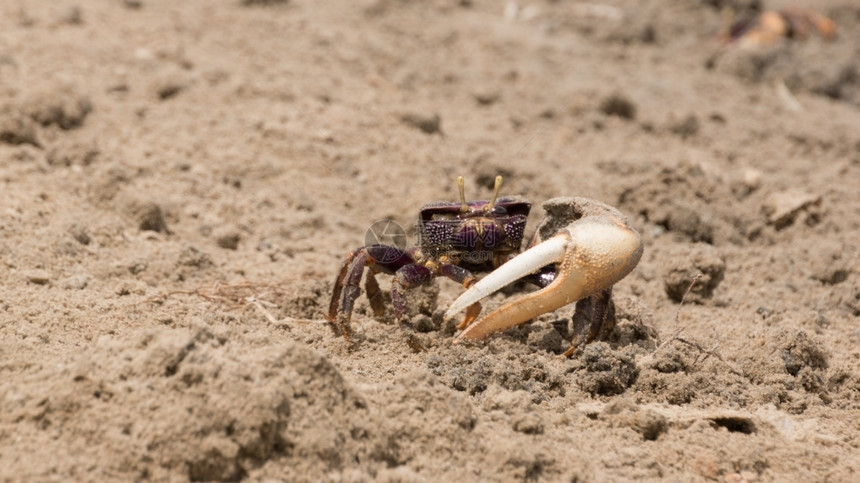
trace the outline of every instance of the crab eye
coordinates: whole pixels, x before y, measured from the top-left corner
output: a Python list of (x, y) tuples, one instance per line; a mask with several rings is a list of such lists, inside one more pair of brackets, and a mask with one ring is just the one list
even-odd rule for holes
[(490, 214), (495, 215), (506, 215), (507, 211), (504, 207), (496, 205), (490, 210)]

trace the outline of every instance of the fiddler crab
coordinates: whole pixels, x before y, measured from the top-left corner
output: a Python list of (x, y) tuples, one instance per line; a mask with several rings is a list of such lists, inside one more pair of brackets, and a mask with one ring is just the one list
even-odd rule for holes
[[(572, 303), (576, 302), (573, 324), (574, 336), (566, 356), (572, 355), (577, 348), (594, 340), (607, 337), (615, 325), (614, 306), (611, 299), (612, 287), (632, 271), (642, 256), (643, 246), (640, 234), (628, 225), (626, 217), (613, 207), (588, 198), (555, 198), (543, 203), (548, 216), (541, 221), (525, 251), (520, 251), (531, 203), (519, 196), (497, 197), (503, 179), (497, 175), (491, 200), (465, 200), (463, 177), (458, 178), (460, 202), (436, 202), (425, 205), (419, 211), (419, 246), (405, 249), (379, 244), (364, 246), (349, 253), (337, 275), (327, 317), (332, 326), (349, 341), (351, 315), (363, 272), (369, 268), (364, 286), (372, 309), (377, 316), (384, 314), (381, 292), (375, 276), (380, 273), (392, 274), (391, 294), (395, 319), (402, 327), (411, 330), (411, 325), (404, 317), (406, 309), (405, 290), (417, 287), (443, 275), (468, 289), (454, 301), (443, 317), (449, 321), (465, 310), (455, 342), (481, 339)], [(540, 289), (517, 297), (481, 317), (481, 300), (519, 279), (534, 283)], [(490, 272), (479, 280), (474, 274), (480, 272)]]

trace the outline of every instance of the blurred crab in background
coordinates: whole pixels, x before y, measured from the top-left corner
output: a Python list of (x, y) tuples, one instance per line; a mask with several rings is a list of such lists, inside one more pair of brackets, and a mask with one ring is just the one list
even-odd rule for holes
[[(571, 355), (577, 347), (609, 334), (614, 326), (614, 307), (611, 300), (612, 286), (632, 271), (641, 257), (643, 249), (640, 235), (628, 226), (626, 218), (617, 210), (603, 203), (585, 198), (556, 198), (543, 204), (548, 215), (539, 225), (526, 251), (519, 252), (531, 203), (518, 196), (498, 198), (503, 179), (498, 175), (491, 200), (466, 201), (464, 191), (464, 179), (459, 177), (460, 202), (433, 202), (419, 210), (419, 246), (406, 249), (378, 244), (361, 247), (349, 253), (337, 275), (327, 317), (335, 329), (349, 339), (351, 315), (363, 272), (368, 269), (364, 287), (375, 315), (385, 313), (375, 275), (380, 273), (393, 274), (391, 293), (395, 320), (406, 329), (412, 328), (405, 318), (405, 290), (419, 286), (438, 276), (448, 277), (468, 289), (451, 306), (445, 315), (448, 320), (465, 310), (457, 340), (476, 340), (525, 322), (571, 303), (577, 302), (573, 323), (574, 337), (566, 354)], [(520, 279), (535, 283), (539, 290), (517, 297), (479, 318), (482, 299)], [(491, 272), (479, 281), (475, 274), (481, 272)]]
[(771, 10), (764, 11), (753, 17), (749, 16), (739, 15), (728, 9), (724, 11), (724, 26), (718, 37), (721, 42), (726, 43), (736, 42), (740, 45), (757, 46), (766, 46), (775, 44), (780, 39), (806, 40), (815, 31), (823, 38), (827, 40), (833, 40), (836, 36), (836, 28), (833, 20), (815, 11), (796, 7), (787, 7), (777, 11)]

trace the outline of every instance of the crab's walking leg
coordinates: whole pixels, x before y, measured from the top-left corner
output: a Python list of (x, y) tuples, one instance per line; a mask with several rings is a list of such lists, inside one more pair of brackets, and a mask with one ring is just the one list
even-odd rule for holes
[(365, 285), (366, 294), (374, 314), (377, 317), (382, 316), (385, 311), (384, 303), (382, 293), (378, 283), (375, 277), (375, 272), (371, 270), (366, 274)]
[[(425, 265), (419, 264), (411, 264), (400, 268), (395, 274), (392, 284), (392, 302), (394, 306), (396, 321), (405, 328), (412, 329), (411, 324), (404, 319), (406, 309), (405, 290), (415, 288), (427, 282), (436, 276), (435, 269), (440, 274), (468, 288), (476, 282), (477, 278), (468, 270), (459, 266), (447, 263), (439, 264), (432, 264), (433, 269)], [(473, 321), (479, 314), (482, 306), (477, 302), (467, 307), (465, 320), (457, 328), (464, 327)]]
[[(354, 302), (360, 293), (359, 286), (362, 274), (366, 265), (372, 262), (372, 258), (369, 254), (366, 249), (362, 249), (350, 255), (351, 260), (349, 260), (342, 269), (337, 281), (343, 283), (340, 291), (336, 285), (335, 294), (341, 291), (340, 310), (337, 309), (337, 300), (334, 295), (330, 307), (329, 320), (335, 324), (336, 330), (340, 331), (347, 340), (349, 340), (350, 330), (350, 323)], [(334, 307), (334, 313), (331, 312)]]
[(358, 254), (360, 250), (357, 250), (350, 252), (342, 263), (339, 271), (334, 283), (333, 291), (329, 306), (328, 312), (326, 316), (330, 323), (334, 324), (335, 323), (340, 301), (344, 286), (344, 282), (350, 265)]
[[(462, 267), (448, 263), (440, 265), (440, 273), (450, 279), (461, 284), (464, 288), (468, 289), (477, 282), (477, 278), (468, 270)], [(473, 322), (481, 312), (482, 308), (480, 302), (475, 302), (467, 307), (464, 319), (457, 325), (457, 329), (462, 330)]]
[(424, 265), (414, 263), (406, 265), (397, 270), (392, 281), (391, 292), (393, 306), (394, 304), (395, 321), (403, 327), (411, 330), (413, 328), (411, 324), (403, 319), (406, 311), (406, 301), (404, 291), (421, 285), (427, 282), (433, 278), (433, 272)]
[(359, 288), (362, 274), (365, 267), (370, 267), (371, 272), (366, 281), (366, 286), (372, 309), (376, 312), (383, 307), (378, 300), (379, 288), (374, 277), (375, 273), (393, 273), (405, 265), (411, 264), (415, 261), (410, 254), (397, 248), (383, 245), (371, 245), (352, 251), (345, 259), (335, 280), (332, 297), (330, 303), (327, 318), (337, 332), (342, 333), (348, 341), (351, 316), (355, 300), (361, 292)]
[(611, 298), (612, 289), (610, 288), (585, 298), (576, 303), (575, 313), (573, 317), (573, 329), (574, 335), (569, 349), (565, 352), (565, 356), (570, 357), (576, 349), (586, 344), (609, 334), (615, 326), (615, 308)]
[(556, 277), (546, 287), (516, 299), (491, 312), (468, 327), (458, 337), (462, 339), (480, 339), (492, 333), (518, 325), (533, 318), (607, 289), (623, 278), (637, 265), (642, 253), (642, 243), (639, 234), (614, 218), (584, 218), (560, 230), (557, 235), (525, 251), (479, 281), (457, 299), (446, 314), (446, 318), (450, 319), (458, 312), (516, 280), (536, 273), (548, 265), (556, 263)]

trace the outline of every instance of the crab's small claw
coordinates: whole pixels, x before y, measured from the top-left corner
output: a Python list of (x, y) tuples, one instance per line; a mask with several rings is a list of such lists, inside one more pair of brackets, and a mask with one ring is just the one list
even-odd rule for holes
[(458, 339), (475, 340), (520, 324), (536, 317), (610, 288), (632, 271), (641, 258), (643, 247), (640, 235), (616, 217), (611, 216), (583, 217), (559, 230), (556, 235), (518, 255), (476, 283), (455, 301), (445, 315), (447, 319), (452, 319), (457, 313), (516, 280), (537, 272), (548, 265), (556, 264), (556, 275), (552, 283), (541, 289), (514, 299), (477, 320), (458, 335)]

